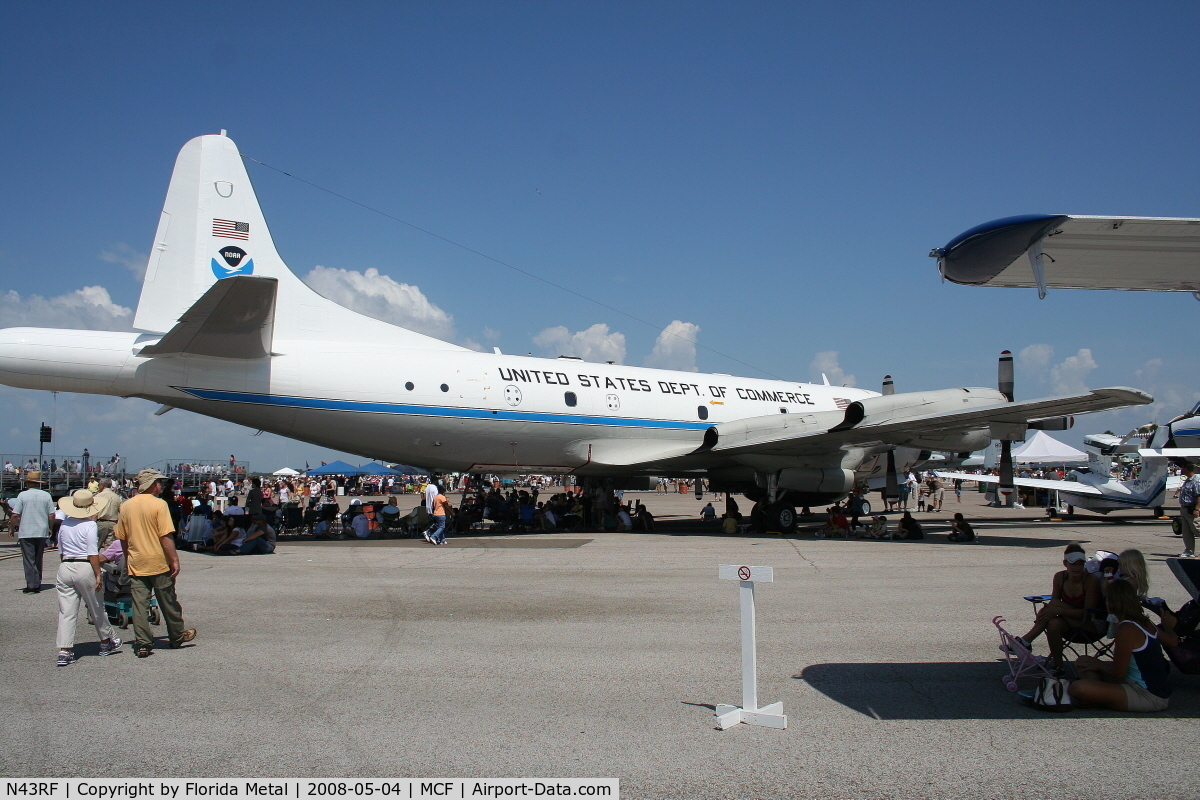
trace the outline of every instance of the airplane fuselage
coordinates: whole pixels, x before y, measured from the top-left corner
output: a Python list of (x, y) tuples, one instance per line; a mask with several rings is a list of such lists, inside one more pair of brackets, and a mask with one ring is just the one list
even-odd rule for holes
[(620, 463), (670, 459), (673, 469), (687, 471), (686, 455), (701, 445), (706, 430), (719, 423), (774, 414), (839, 413), (849, 402), (878, 394), (860, 389), (586, 362), (569, 358), (546, 359), (469, 351), (438, 351), (392, 346), (385, 341), (360, 343), (275, 340), (273, 356), (252, 362), (203, 357), (145, 358), (137, 352), (160, 339), (158, 334), (14, 328), (0, 334), (0, 381), (25, 388), (138, 397), (323, 446), (436, 469), (613, 474)]

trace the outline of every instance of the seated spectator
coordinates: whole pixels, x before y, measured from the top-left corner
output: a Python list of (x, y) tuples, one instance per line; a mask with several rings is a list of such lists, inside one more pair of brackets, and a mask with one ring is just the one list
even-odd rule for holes
[(636, 513), (635, 528), (649, 532), (655, 531), (655, 521), (654, 517), (647, 509), (644, 504), (638, 503), (636, 506)]
[(617, 512), (618, 532), (630, 532), (633, 528), (633, 522), (626, 505), (622, 503), (619, 507)]
[(235, 537), (232, 543), (238, 546), (240, 555), (271, 554), (275, 549), (274, 543), (269, 537), (275, 533), (266, 522), (264, 514), (254, 515), (250, 524), (241, 538)]
[(891, 539), (891, 535), (888, 530), (887, 517), (882, 515), (877, 515), (871, 517), (863, 532), (855, 538)]
[(1111, 661), (1103, 661), (1091, 656), (1082, 656), (1075, 661), (1080, 678), (1070, 684), (1069, 690), (1076, 704), (1087, 707), (1103, 707), (1119, 711), (1152, 712), (1166, 709), (1171, 691), (1168, 679), (1169, 668), (1161, 645), (1176, 646), (1180, 640), (1174, 632), (1175, 616), (1162, 604), (1156, 608), (1161, 622), (1156, 626), (1145, 615), (1135, 587), (1125, 580), (1115, 580), (1109, 588), (1106, 610), (1118, 620)]
[(227, 516), (234, 516), (243, 515), (246, 513), (245, 508), (238, 504), (238, 498), (234, 495), (231, 494), (227, 496), (228, 498), (228, 506), (224, 513)]
[(955, 513), (951, 528), (951, 532), (948, 536), (948, 540), (952, 542), (977, 542), (978, 540), (971, 525), (967, 523), (962, 513)]
[(1118, 568), (1117, 577), (1128, 581), (1134, 588), (1139, 598), (1145, 598), (1149, 592), (1149, 582), (1147, 566), (1143, 555), (1138, 549), (1128, 549), (1121, 552), (1118, 557)]
[(716, 512), (711, 502), (709, 502), (701, 509), (700, 514), (701, 517), (704, 522), (713, 522), (716, 518)]
[(370, 520), (364, 512), (351, 517), (350, 526), (356, 538), (365, 539), (370, 537)]
[(840, 505), (828, 508), (829, 518), (825, 524), (817, 533), (817, 538), (831, 538), (835, 536), (839, 536), (845, 538), (849, 538), (850, 534), (850, 528), (849, 521)]
[(923, 539), (923, 531), (919, 522), (912, 516), (911, 512), (904, 512), (902, 517), (898, 524), (898, 528), (894, 538), (897, 539)]
[(240, 553), (240, 544), (245, 536), (245, 530), (237, 526), (244, 515), (238, 515), (230, 516), (226, 515), (221, 518), (214, 529), (211, 549), (214, 554), (225, 555), (235, 555)]
[(1063, 639), (1074, 630), (1080, 630), (1093, 641), (1100, 638), (1101, 633), (1088, 610), (1102, 608), (1100, 580), (1085, 569), (1086, 555), (1082, 546), (1074, 541), (1065, 548), (1063, 563), (1065, 569), (1055, 573), (1053, 577), (1051, 599), (1040, 609), (1030, 630), (1016, 639), (1032, 651), (1032, 643), (1045, 631), (1054, 666), (1061, 669), (1063, 665)]

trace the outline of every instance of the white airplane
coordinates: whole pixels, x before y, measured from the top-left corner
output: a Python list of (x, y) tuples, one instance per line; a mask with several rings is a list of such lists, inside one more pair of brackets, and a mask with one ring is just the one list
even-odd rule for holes
[[(1190, 413), (1182, 415), (1155, 432), (1153, 441), (1165, 441), (1165, 447), (1146, 446), (1145, 437), (1134, 430), (1122, 437), (1109, 434), (1092, 434), (1084, 437), (1084, 447), (1088, 457), (1087, 470), (1073, 470), (1068, 480), (1025, 478), (1013, 478), (1014, 485), (1057, 491), (1057, 505), (1065, 506), (1068, 516), (1077, 507), (1104, 514), (1117, 510), (1151, 509), (1155, 518), (1163, 518), (1163, 507), (1168, 490), (1179, 488), (1180, 477), (1169, 475), (1168, 466), (1173, 459), (1188, 459), (1200, 457), (1200, 448), (1194, 446), (1182, 447), (1178, 445), (1195, 445), (1200, 433), (1194, 418), (1200, 411), (1200, 405)], [(1136, 479), (1123, 481), (1114, 476), (1114, 462), (1119, 456), (1134, 454), (1140, 458), (1141, 468)], [(978, 481), (984, 483), (1000, 483), (1001, 479), (997, 476), (935, 470), (940, 477)]]
[(26, 328), (0, 330), (0, 382), (16, 387), (145, 398), (162, 405), (156, 414), (180, 408), (329, 448), (446, 471), (481, 473), (573, 473), (585, 480), (613, 479), (615, 484), (640, 476), (706, 477), (714, 490), (742, 493), (765, 504), (770, 530), (793, 530), (796, 506), (834, 502), (853, 488), (860, 470), (874, 470), (885, 453), (891, 475), (918, 462), (927, 450), (961, 453), (982, 449), (995, 437), (1015, 439), (1030, 427), (1058, 427), (1063, 416), (1153, 402), (1147, 394), (1128, 388), (1095, 389), (1085, 395), (1020, 402), (993, 388), (964, 388), (884, 395), (862, 389), (582, 362), (571, 358), (546, 359), (477, 352), (357, 314), (317, 294), (289, 270), (277, 253), (238, 149), (224, 133), (191, 139), (177, 157), (133, 323), (140, 333)]
[(1012, 287), (1037, 287), (1040, 299), (1045, 297), (1048, 288), (1103, 289), (1192, 292), (1200, 300), (1200, 219), (1033, 214), (995, 220), (970, 229), (929, 254), (937, 260), (940, 273), (947, 280), (966, 285)]

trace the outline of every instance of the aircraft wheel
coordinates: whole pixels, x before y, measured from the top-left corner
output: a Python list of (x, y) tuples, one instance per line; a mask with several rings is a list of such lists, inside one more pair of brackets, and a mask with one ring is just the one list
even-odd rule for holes
[(1074, 513), (1074, 509), (1072, 505), (1068, 504), (1066, 507), (1066, 516), (1071, 517)]
[(797, 518), (795, 508), (786, 502), (778, 502), (771, 506), (767, 512), (768, 530), (776, 530), (785, 534), (794, 533), (796, 526)]
[(872, 507), (869, 500), (863, 498), (861, 501), (861, 507), (860, 516), (870, 516), (872, 512)]

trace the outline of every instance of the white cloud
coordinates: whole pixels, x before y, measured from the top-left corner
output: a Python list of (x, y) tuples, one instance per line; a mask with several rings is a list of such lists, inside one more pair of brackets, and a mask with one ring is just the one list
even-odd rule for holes
[(1071, 356), (1050, 369), (1050, 380), (1053, 391), (1060, 394), (1075, 394), (1087, 392), (1086, 379), (1088, 374), (1097, 367), (1090, 349), (1081, 348), (1075, 356)]
[(548, 356), (566, 355), (579, 357), (586, 361), (623, 363), (626, 355), (625, 335), (619, 332), (610, 333), (607, 324), (598, 323), (584, 330), (572, 333), (564, 326), (558, 326), (541, 331), (533, 338), (533, 342)]
[(1158, 371), (1163, 365), (1163, 360), (1160, 358), (1155, 358), (1147, 361), (1142, 367), (1135, 371), (1135, 376), (1140, 380), (1153, 380), (1157, 375)]
[(364, 315), (445, 340), (453, 339), (454, 323), (452, 316), (429, 301), (416, 286), (397, 282), (372, 267), (363, 272), (318, 266), (311, 270), (304, 280), (315, 291), (333, 301)]
[(483, 337), (490, 341), (497, 341), (501, 336), (501, 332), (486, 326), (482, 331)]
[(131, 330), (133, 314), (131, 309), (113, 303), (107, 290), (100, 286), (87, 286), (67, 294), (46, 298), (39, 295), (33, 295), (23, 298), (14, 290), (0, 293), (0, 327), (11, 327), (24, 326), (100, 330)]
[(846, 374), (839, 364), (839, 351), (824, 351), (817, 354), (810, 365), (810, 371), (814, 374), (814, 381), (819, 381), (820, 374), (826, 375), (833, 386), (856, 386), (856, 377), (851, 374)]
[(127, 268), (138, 282), (141, 282), (144, 278), (148, 262), (148, 254), (137, 251), (125, 243), (117, 243), (108, 250), (101, 252), (99, 256), (103, 261), (119, 264)]
[(1019, 351), (1017, 358), (1017, 362), (1022, 368), (1037, 372), (1044, 370), (1049, 365), (1054, 353), (1054, 348), (1047, 344), (1033, 344)]
[(490, 349), (481, 343), (469, 337), (462, 340), (461, 345), (471, 350), (479, 352), (490, 352)]
[(645, 366), (666, 369), (685, 371), (697, 371), (696, 360), (696, 340), (701, 328), (696, 324), (675, 320), (670, 323), (659, 335), (651, 353), (644, 361)]

